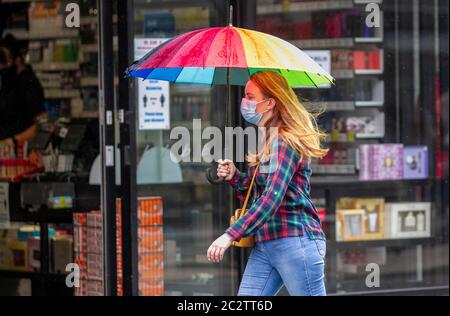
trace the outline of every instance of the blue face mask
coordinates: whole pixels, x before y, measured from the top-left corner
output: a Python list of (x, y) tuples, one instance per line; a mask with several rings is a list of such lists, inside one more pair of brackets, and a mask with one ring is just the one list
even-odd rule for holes
[(242, 115), (245, 120), (250, 123), (256, 125), (261, 121), (263, 114), (264, 113), (270, 110), (271, 109), (267, 109), (266, 111), (259, 113), (256, 112), (256, 105), (267, 100), (269, 99), (267, 99), (257, 102), (253, 100), (249, 100), (245, 98), (242, 98), (240, 109)]

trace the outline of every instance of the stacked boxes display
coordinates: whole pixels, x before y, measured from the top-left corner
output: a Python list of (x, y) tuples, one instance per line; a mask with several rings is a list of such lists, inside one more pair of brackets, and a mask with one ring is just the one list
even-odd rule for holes
[[(162, 222), (162, 199), (158, 197), (139, 198), (138, 205), (138, 260), (139, 282), (139, 295), (146, 296), (158, 296), (164, 294), (164, 240)], [(103, 295), (103, 247), (102, 216), (101, 212), (91, 212), (86, 214), (75, 214), (74, 219), (75, 250), (76, 262), (80, 265), (81, 275), (80, 287), (76, 289), (76, 295), (84, 296)], [(118, 295), (123, 295), (122, 236), (121, 200), (117, 199), (117, 263)]]

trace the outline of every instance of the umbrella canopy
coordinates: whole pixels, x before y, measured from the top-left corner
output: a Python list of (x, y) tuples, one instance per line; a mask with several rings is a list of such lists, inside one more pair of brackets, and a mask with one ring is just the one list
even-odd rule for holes
[(258, 71), (269, 70), (281, 73), (287, 80), (290, 86), (297, 87), (315, 87), (325, 84), (334, 84), (335, 79), (305, 53), (290, 43), (272, 35), (252, 30), (236, 27), (231, 26), (198, 29), (172, 38), (157, 47), (127, 69), (127, 75), (147, 79), (163, 80), (178, 83), (219, 84), (246, 85), (250, 75)]

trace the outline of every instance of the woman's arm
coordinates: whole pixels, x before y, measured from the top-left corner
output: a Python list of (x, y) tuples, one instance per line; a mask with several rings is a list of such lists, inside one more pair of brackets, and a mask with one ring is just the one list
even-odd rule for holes
[(236, 196), (240, 201), (244, 201), (250, 182), (250, 176), (247, 174), (249, 173), (241, 172), (236, 168), (233, 176), (228, 182), (234, 189), (236, 192)]
[(225, 231), (235, 240), (251, 235), (265, 224), (280, 206), (287, 190), (289, 184), (301, 161), (298, 153), (284, 141), (280, 140), (278, 143), (278, 154), (276, 162), (276, 169), (268, 175), (265, 189), (260, 197), (249, 209), (247, 213)]

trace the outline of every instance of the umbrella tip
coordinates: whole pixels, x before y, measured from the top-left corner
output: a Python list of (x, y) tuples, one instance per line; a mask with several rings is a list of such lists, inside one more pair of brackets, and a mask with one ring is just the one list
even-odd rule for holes
[(234, 6), (230, 5), (230, 8), (229, 13), (230, 11), (229, 18), (229, 26), (233, 26), (233, 7)]

